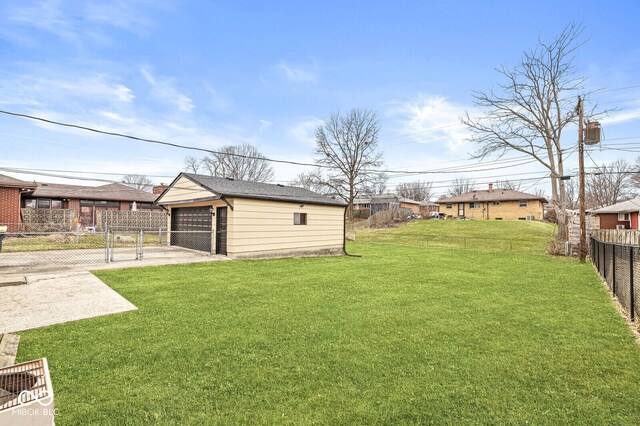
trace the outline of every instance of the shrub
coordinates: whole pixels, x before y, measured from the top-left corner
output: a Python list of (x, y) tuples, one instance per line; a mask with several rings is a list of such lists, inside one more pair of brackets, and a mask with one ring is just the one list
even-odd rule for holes
[(388, 210), (380, 211), (376, 213), (369, 218), (371, 228), (372, 227), (384, 227), (393, 226), (399, 223), (406, 222), (410, 219), (407, 218), (413, 213), (410, 209), (406, 209), (400, 208), (401, 209)]

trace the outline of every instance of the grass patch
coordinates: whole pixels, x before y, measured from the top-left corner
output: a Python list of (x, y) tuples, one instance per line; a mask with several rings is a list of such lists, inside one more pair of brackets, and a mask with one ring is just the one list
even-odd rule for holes
[[(640, 390), (640, 350), (590, 265), (582, 265), (573, 260), (532, 254), (542, 253), (552, 229), (545, 224), (513, 222), (491, 223), (452, 221), (420, 221), (402, 228), (363, 232), (348, 249), (364, 256), (226, 262), (98, 272), (98, 276), (138, 307), (139, 311), (75, 322), (23, 333), (19, 353), (20, 360), (48, 356), (59, 410), (56, 424), (191, 424), (214, 423), (342, 424), (421, 423), (480, 424), (512, 423), (637, 424), (640, 408), (634, 397)], [(488, 238), (497, 232), (535, 247), (531, 252), (501, 251), (489, 247), (461, 249), (426, 248), (421, 242), (425, 236), (445, 239), (466, 234)]]

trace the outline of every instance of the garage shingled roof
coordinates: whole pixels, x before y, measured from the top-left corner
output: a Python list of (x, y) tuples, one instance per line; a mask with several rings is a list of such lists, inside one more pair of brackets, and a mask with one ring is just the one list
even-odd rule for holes
[(188, 178), (197, 183), (221, 197), (228, 198), (249, 198), (282, 201), (288, 201), (312, 204), (347, 206), (344, 201), (331, 198), (315, 192), (298, 187), (238, 180), (233, 179), (188, 173), (181, 173)]

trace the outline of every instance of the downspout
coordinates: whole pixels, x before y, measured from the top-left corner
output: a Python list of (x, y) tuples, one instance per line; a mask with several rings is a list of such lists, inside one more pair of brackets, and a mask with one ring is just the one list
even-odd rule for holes
[(343, 254), (347, 256), (354, 257), (362, 257), (361, 255), (348, 253), (346, 249), (346, 220), (348, 205), (346, 205), (344, 210), (343, 221)]

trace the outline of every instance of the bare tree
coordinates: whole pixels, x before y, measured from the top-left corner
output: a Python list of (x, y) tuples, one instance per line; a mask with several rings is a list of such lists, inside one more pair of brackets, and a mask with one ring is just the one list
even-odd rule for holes
[(476, 105), (484, 109), (485, 113), (478, 117), (471, 117), (468, 112), (460, 120), (473, 132), (470, 140), (480, 145), (475, 157), (483, 158), (494, 153), (501, 156), (507, 152), (514, 151), (526, 154), (550, 171), (553, 203), (558, 214), (559, 226), (558, 239), (565, 241), (567, 236), (566, 214), (564, 202), (566, 198), (564, 181), (559, 179), (564, 173), (564, 161), (561, 140), (562, 132), (567, 125), (575, 121), (577, 114), (575, 107), (578, 95), (583, 89), (584, 78), (577, 77), (573, 64), (573, 55), (584, 43), (582, 39), (583, 26), (570, 23), (550, 44), (540, 41), (537, 47), (524, 53), (521, 63), (512, 69), (502, 66), (496, 69), (504, 80), (499, 86), (498, 92), (492, 90), (488, 92), (478, 91), (473, 93)]
[(585, 187), (587, 195), (587, 202), (590, 207), (602, 207), (632, 198), (635, 193), (632, 180), (634, 168), (625, 159), (619, 159), (607, 165), (602, 165), (595, 172), (587, 174), (585, 183)]
[(256, 148), (251, 145), (246, 144), (235, 146), (233, 145), (225, 146), (217, 150), (219, 152), (210, 154), (203, 158), (200, 163), (201, 167), (212, 176), (228, 177), (240, 180), (260, 182), (266, 182), (273, 179), (274, 175), (274, 171), (268, 160)]
[(574, 210), (579, 208), (579, 189), (576, 181), (573, 179), (565, 181), (565, 197), (564, 204), (567, 209), (574, 209)]
[(449, 196), (455, 196), (475, 190), (476, 186), (472, 180), (468, 178), (455, 178), (452, 182), (448, 190)]
[(635, 161), (635, 166), (634, 164), (633, 172), (631, 175), (631, 181), (633, 186), (636, 193), (640, 193), (640, 156), (638, 156)]
[(516, 191), (520, 191), (522, 186), (521, 183), (507, 180), (502, 180), (504, 181), (500, 181), (496, 182), (496, 187), (498, 188), (511, 190)]
[(348, 113), (343, 115), (338, 112), (333, 114), (319, 126), (316, 132), (316, 164), (330, 168), (323, 180), (323, 184), (329, 187), (349, 204), (349, 217), (352, 217), (352, 206), (354, 198), (367, 187), (380, 180), (382, 173), (372, 170), (383, 165), (382, 154), (377, 151), (378, 137), (380, 125), (377, 115), (374, 111), (364, 109), (353, 109)]
[(303, 172), (297, 175), (290, 183), (293, 186), (299, 187), (318, 193), (326, 195), (336, 195), (328, 186), (324, 185), (324, 181), (322, 175), (318, 170), (307, 172)]
[(123, 177), (122, 182), (123, 184), (133, 188), (149, 192), (151, 191), (154, 185), (152, 181), (148, 177), (144, 175), (128, 174)]
[(387, 185), (388, 177), (385, 173), (380, 173), (373, 181), (365, 185), (360, 193), (365, 194), (368, 196), (373, 197), (382, 195), (388, 193), (388, 189)]
[(193, 173), (197, 174), (201, 166), (201, 159), (198, 158), (193, 156), (186, 156), (184, 160), (184, 170), (187, 172)]
[(396, 190), (397, 195), (408, 198), (418, 201), (422, 201), (429, 200), (431, 197), (432, 182), (425, 182), (418, 180), (417, 181), (401, 183), (397, 185)]

